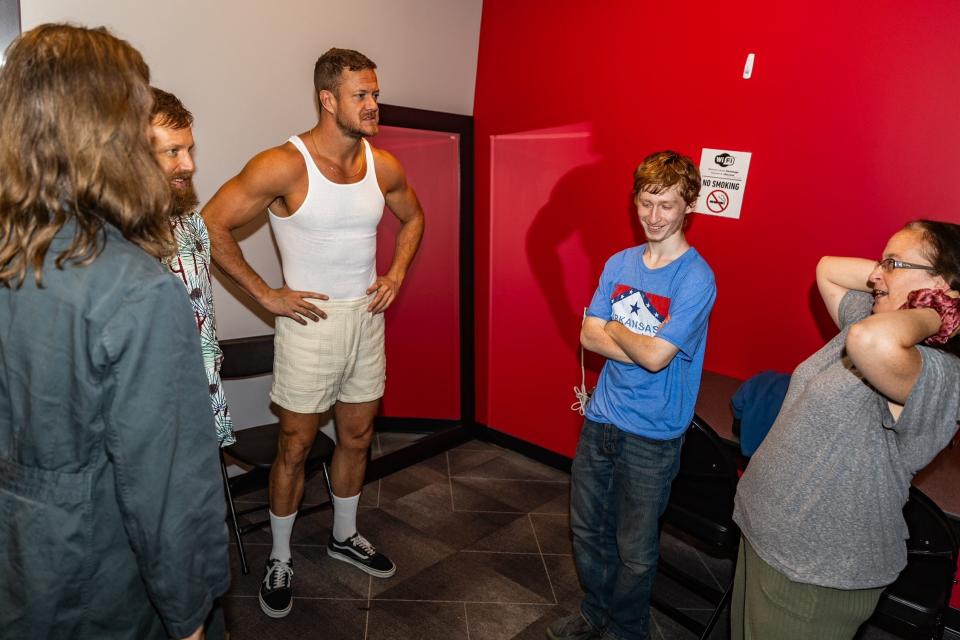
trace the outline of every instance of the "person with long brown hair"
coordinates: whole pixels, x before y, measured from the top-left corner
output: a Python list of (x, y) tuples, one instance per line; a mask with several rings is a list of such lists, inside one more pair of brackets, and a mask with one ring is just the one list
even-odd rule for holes
[(157, 260), (173, 248), (169, 222), (170, 192), (147, 138), (151, 100), (148, 69), (137, 50), (103, 30), (47, 23), (22, 35), (9, 47), (0, 76), (0, 372), (0, 629), (11, 638), (200, 638), (213, 601), (228, 587), (227, 541), (216, 442), (198, 339), (186, 293)]

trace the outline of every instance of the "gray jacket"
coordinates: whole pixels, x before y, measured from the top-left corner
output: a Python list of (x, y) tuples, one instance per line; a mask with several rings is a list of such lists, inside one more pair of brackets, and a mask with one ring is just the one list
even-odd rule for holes
[(223, 491), (219, 471), (218, 452), (197, 331), (185, 289), (159, 263), (108, 226), (104, 251), (89, 266), (54, 267), (55, 256), (71, 242), (73, 226), (68, 224), (55, 239), (45, 261), (42, 290), (35, 286), (32, 272), (20, 290), (0, 289), (0, 638), (183, 638), (202, 624), (215, 598), (228, 589), (229, 577)]

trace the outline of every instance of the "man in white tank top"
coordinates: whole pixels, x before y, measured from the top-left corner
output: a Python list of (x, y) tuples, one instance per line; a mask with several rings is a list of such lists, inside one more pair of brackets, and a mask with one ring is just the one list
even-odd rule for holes
[[(262, 610), (272, 618), (286, 617), (292, 607), (290, 536), (304, 484), (304, 465), (324, 413), (333, 409), (338, 439), (331, 466), (331, 481), (334, 497), (334, 524), (327, 548), (329, 556), (350, 563), (376, 577), (392, 577), (396, 566), (356, 531), (356, 515), (376, 413), (384, 384), (383, 313), (395, 300), (423, 233), (423, 212), (399, 162), (392, 155), (369, 145), (364, 138), (377, 134), (379, 89), (373, 61), (356, 51), (332, 48), (317, 60), (314, 76), (320, 114), (317, 126), (253, 157), (239, 174), (223, 185), (203, 210), (216, 263), (260, 304), (277, 316), (273, 400), (279, 407), (281, 435), (270, 479), (272, 549), (258, 596)], [(231, 231), (251, 221), (266, 208), (280, 249), (285, 284), (273, 290), (246, 261)], [(392, 264), (384, 275), (375, 273), (376, 227), (385, 204), (401, 222)]]

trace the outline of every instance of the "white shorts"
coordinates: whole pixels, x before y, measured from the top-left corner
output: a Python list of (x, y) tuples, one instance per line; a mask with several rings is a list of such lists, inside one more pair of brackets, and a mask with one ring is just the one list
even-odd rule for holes
[(270, 397), (279, 406), (298, 413), (319, 413), (327, 410), (337, 401), (352, 403), (368, 402), (382, 397), (385, 385), (385, 358), (384, 313), (372, 314), (366, 309), (373, 299), (373, 295), (357, 299), (341, 300), (309, 300), (328, 314), (326, 318), (315, 322), (308, 319), (306, 326), (286, 317), (276, 317), (275, 334), (274, 379)]

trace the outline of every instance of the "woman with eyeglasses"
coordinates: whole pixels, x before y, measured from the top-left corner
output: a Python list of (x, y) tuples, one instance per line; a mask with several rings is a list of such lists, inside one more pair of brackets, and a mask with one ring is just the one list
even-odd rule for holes
[(737, 566), (731, 614), (733, 639), (845, 639), (853, 637), (860, 625), (871, 616), (884, 587), (893, 582), (905, 566), (907, 529), (902, 514), (913, 475), (929, 463), (954, 435), (960, 415), (960, 338), (960, 225), (922, 220), (910, 223), (891, 237), (879, 262), (855, 258), (824, 257), (817, 266), (817, 282), (823, 300), (841, 332), (795, 370), (782, 408), (772, 429), (751, 460), (739, 484), (734, 517), (743, 534)]

